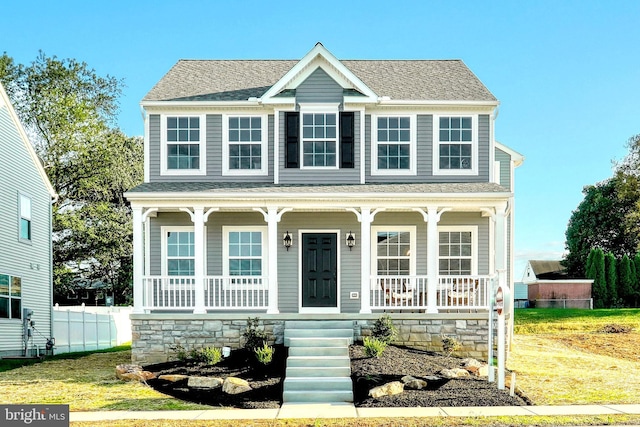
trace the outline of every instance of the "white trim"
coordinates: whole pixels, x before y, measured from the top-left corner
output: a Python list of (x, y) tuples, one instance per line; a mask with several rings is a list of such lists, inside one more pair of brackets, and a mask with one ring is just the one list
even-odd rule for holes
[[(417, 115), (413, 113), (392, 112), (386, 113), (371, 113), (371, 176), (380, 176), (417, 175)], [(378, 169), (378, 118), (382, 117), (408, 117), (410, 121), (410, 139), (409, 143), (410, 149), (410, 165), (409, 169)], [(382, 142), (385, 144), (393, 144), (396, 142)], [(406, 143), (404, 142), (397, 142), (398, 145)]]
[[(228, 236), (230, 232), (261, 232), (261, 249), (262, 253), (261, 257), (262, 265), (261, 277), (269, 277), (269, 256), (268, 233), (268, 226), (234, 226), (230, 225), (222, 227), (222, 252), (223, 274), (226, 277), (230, 276), (229, 267), (229, 238)], [(247, 286), (246, 289), (267, 289), (269, 284), (263, 281), (262, 285), (255, 285)]]
[[(168, 267), (167, 256), (167, 232), (194, 232), (194, 269), (195, 267), (195, 259), (198, 255), (195, 251), (195, 227), (193, 226), (161, 226), (161, 271), (163, 276), (168, 276), (167, 267)], [(207, 234), (207, 227), (204, 227), (204, 235), (203, 239), (205, 272), (206, 272), (207, 256), (206, 250), (207, 244), (206, 240)], [(194, 279), (198, 276), (198, 272), (194, 270)]]
[[(165, 113), (160, 115), (160, 176), (199, 176), (206, 175), (206, 150), (207, 146), (206, 141), (207, 137), (206, 130), (206, 114), (191, 114), (187, 113), (171, 114)], [(174, 143), (180, 145), (199, 144), (199, 169), (168, 169), (167, 162), (167, 146), (169, 143), (167, 140), (167, 119), (170, 117), (199, 117), (199, 133), (200, 139), (196, 143), (195, 141), (183, 142), (178, 141)]]
[[(339, 103), (301, 103), (299, 112), (300, 116), (299, 121), (299, 170), (336, 170), (340, 168), (340, 130)], [(335, 115), (335, 130), (336, 134), (334, 138), (323, 137), (318, 139), (320, 141), (333, 141), (335, 145), (335, 165), (331, 166), (305, 166), (304, 161), (305, 150), (304, 152), (305, 141), (316, 141), (315, 138), (305, 140), (304, 135), (304, 115), (324, 114), (325, 116), (331, 114)]]
[[(409, 257), (410, 261), (410, 271), (409, 276), (416, 276), (417, 254), (417, 226), (397, 225), (393, 225), (378, 225), (370, 227), (371, 242), (370, 249), (371, 270), (370, 273), (371, 276), (378, 276), (379, 274), (377, 270), (378, 259), (377, 248), (378, 250), (377, 233), (380, 232), (410, 232), (410, 253)], [(373, 283), (371, 285), (373, 288)]]
[(279, 184), (280, 174), (280, 161), (279, 157), (280, 153), (280, 125), (279, 121), (281, 110), (279, 109), (274, 109), (274, 129), (273, 136), (274, 134), (273, 147), (273, 176), (274, 184)]
[[(268, 114), (259, 114), (244, 113), (240, 114), (222, 114), (222, 176), (257, 176), (263, 176), (268, 175)], [(229, 169), (229, 144), (248, 144), (245, 142), (233, 142), (229, 141), (229, 118), (253, 118), (259, 117), (261, 120), (261, 140), (259, 143), (261, 147), (261, 169)], [(252, 141), (251, 144), (259, 144), (255, 141)]]
[(146, 183), (150, 182), (150, 164), (151, 166), (150, 157), (150, 133), (149, 114), (147, 114), (146, 110), (142, 109), (144, 131), (143, 142), (144, 164), (143, 163), (144, 171), (144, 182)]
[[(450, 114), (445, 113), (433, 115), (433, 146), (432, 171), (433, 175), (478, 176), (479, 135), (478, 122), (478, 113), (455, 112)], [(440, 127), (440, 117), (471, 117), (472, 121), (472, 129), (471, 154), (471, 169), (440, 169), (439, 165), (440, 161), (439, 156), (439, 150), (441, 142), (439, 137)], [(455, 141), (449, 142), (445, 141), (444, 143), (457, 144)], [(460, 142), (460, 144), (469, 144), (469, 142)]]
[(513, 162), (515, 167), (517, 167), (521, 165), (525, 159), (525, 157), (521, 154), (512, 149), (496, 140), (495, 142), (494, 140), (495, 146), (495, 148), (497, 148), (511, 156), (511, 161)]
[[(299, 244), (297, 245), (298, 251), (298, 313), (303, 314), (339, 314), (341, 306), (341, 258), (340, 229), (298, 229), (298, 240)], [(302, 302), (302, 270), (304, 266), (302, 262), (303, 246), (302, 234), (319, 234), (321, 233), (336, 234), (336, 307), (303, 307)]]
[[(471, 256), (471, 276), (474, 276), (478, 274), (478, 258), (479, 254), (478, 241), (478, 225), (444, 225), (442, 226), (438, 226), (438, 242), (440, 232), (471, 232), (471, 247), (472, 251)], [(439, 265), (440, 255), (439, 248), (438, 244), (438, 249), (437, 260)], [(438, 275), (440, 275), (439, 267), (438, 268)]]
[[(360, 166), (359, 164), (360, 172), (360, 184), (366, 184), (366, 137), (365, 108), (361, 108), (353, 111), (359, 112), (360, 134)], [(355, 132), (355, 126), (354, 129)]]

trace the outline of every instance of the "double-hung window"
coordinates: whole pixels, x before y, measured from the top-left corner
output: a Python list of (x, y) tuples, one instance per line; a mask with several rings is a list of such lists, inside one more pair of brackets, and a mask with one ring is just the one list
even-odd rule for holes
[(181, 116), (174, 116), (168, 115), (163, 117), (161, 129), (162, 135), (162, 173), (168, 175), (203, 175), (206, 173), (205, 144), (205, 115)]
[(21, 294), (21, 278), (4, 274), (0, 274), (0, 318), (11, 319), (21, 319), (22, 315)]
[[(261, 284), (266, 286), (259, 277), (266, 277), (267, 263), (267, 244), (266, 239), (267, 231), (266, 227), (223, 227), (223, 246), (224, 272), (225, 276), (241, 276), (244, 278), (232, 279), (231, 283), (258, 285)], [(255, 280), (246, 278), (255, 276)]]
[(32, 216), (31, 199), (23, 194), (19, 194), (19, 210), (20, 214), (19, 219), (19, 240), (27, 242), (31, 241), (32, 231)]
[(410, 276), (415, 274), (415, 268), (416, 264), (415, 259), (415, 227), (404, 227), (383, 226), (379, 227), (372, 227), (372, 232), (374, 240), (373, 255), (375, 262), (375, 270), (374, 274), (380, 276)]
[(194, 234), (193, 227), (185, 226), (187, 227), (163, 227), (163, 235), (165, 252), (164, 265), (164, 273), (168, 276), (195, 276), (195, 253)]
[(476, 259), (475, 255), (477, 227), (439, 227), (439, 275), (476, 275)]
[(338, 153), (338, 124), (337, 117), (338, 115), (337, 106), (302, 106), (301, 114), (302, 168), (337, 168), (339, 164)]
[(267, 175), (267, 116), (223, 116), (223, 162), (224, 174), (253, 175)]
[(434, 156), (434, 174), (477, 174), (477, 116), (434, 116), (434, 139), (435, 143)]
[(415, 174), (415, 165), (416, 161), (415, 148), (415, 124), (416, 120), (415, 116), (396, 115), (388, 116), (378, 115), (380, 116), (372, 116), (372, 134), (373, 138), (372, 159), (372, 174), (377, 175), (399, 175)]

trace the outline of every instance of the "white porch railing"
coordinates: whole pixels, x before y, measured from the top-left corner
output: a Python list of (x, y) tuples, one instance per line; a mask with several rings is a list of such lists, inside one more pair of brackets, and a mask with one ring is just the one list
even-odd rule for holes
[[(261, 276), (209, 276), (204, 279), (204, 305), (207, 310), (266, 310), (268, 306), (268, 278)], [(191, 276), (148, 276), (143, 278), (144, 300), (144, 310), (193, 310), (195, 306), (195, 297), (196, 279)]]
[(428, 281), (427, 276), (372, 276), (371, 281), (371, 289), (370, 298), (371, 308), (375, 310), (384, 309), (404, 310), (411, 309), (426, 310), (429, 305), (434, 305), (438, 310), (457, 309), (467, 309), (472, 310), (489, 308), (489, 300), (493, 278), (489, 276), (439, 276), (436, 286), (436, 304), (429, 304), (427, 291), (428, 287)]

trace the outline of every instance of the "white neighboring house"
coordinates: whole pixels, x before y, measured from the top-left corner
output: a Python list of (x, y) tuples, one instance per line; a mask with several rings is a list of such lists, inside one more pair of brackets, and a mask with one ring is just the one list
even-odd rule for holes
[(0, 240), (2, 244), (0, 252), (0, 356), (24, 355), (25, 344), (24, 335), (24, 326), (28, 316), (34, 326), (29, 346), (44, 348), (47, 338), (51, 337), (52, 311), (52, 218), (51, 203), (57, 196), (16, 114), (4, 89), (0, 83), (0, 152), (4, 154), (0, 158)]

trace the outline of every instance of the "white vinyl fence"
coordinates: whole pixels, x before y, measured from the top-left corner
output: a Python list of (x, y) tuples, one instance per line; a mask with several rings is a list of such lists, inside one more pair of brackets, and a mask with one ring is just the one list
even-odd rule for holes
[(90, 351), (113, 347), (131, 341), (131, 323), (129, 317), (132, 307), (102, 307), (84, 306), (60, 307), (56, 304), (53, 311), (53, 334), (55, 341), (54, 354), (82, 351)]

